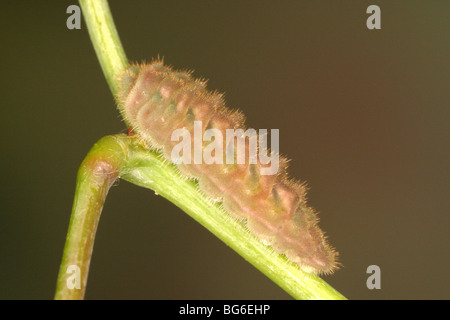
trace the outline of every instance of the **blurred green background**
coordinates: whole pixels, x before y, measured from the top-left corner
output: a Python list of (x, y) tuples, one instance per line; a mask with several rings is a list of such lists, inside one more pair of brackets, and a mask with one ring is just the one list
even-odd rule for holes
[[(129, 61), (148, 61), (159, 55), (176, 68), (195, 70), (195, 75), (209, 79), (208, 87), (226, 93), (227, 104), (246, 113), (249, 128), (280, 128), (280, 151), (291, 159), (289, 173), (309, 184), (309, 203), (320, 212), (321, 225), (340, 254), (344, 267), (324, 279), (350, 299), (450, 299), (449, 252), (449, 122), (450, 118), (449, 61), (449, 1), (176, 1), (143, 1), (109, 1)], [(66, 8), (77, 1), (2, 1), (0, 5), (2, 132), (1, 144), (0, 299), (52, 299), (71, 209), (77, 168), (92, 145), (102, 136), (124, 132), (124, 127), (91, 45), (84, 22), (81, 30), (68, 30)], [(286, 293), (174, 205), (150, 191), (121, 181), (110, 191), (99, 225), (86, 295), (86, 299), (291, 299)], [(382, 30), (368, 30), (366, 9), (371, 3), (381, 6)], [(381, 267), (381, 290), (368, 290), (366, 268), (374, 264)]]

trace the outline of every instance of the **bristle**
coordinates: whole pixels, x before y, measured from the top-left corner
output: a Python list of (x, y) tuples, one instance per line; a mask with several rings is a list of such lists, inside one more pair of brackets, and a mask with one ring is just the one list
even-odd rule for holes
[[(185, 177), (199, 179), (199, 189), (213, 201), (221, 201), (224, 208), (230, 216), (246, 222), (248, 229), (266, 244), (271, 246), (307, 272), (322, 273), (329, 273), (337, 268), (337, 253), (328, 243), (324, 234), (318, 226), (317, 214), (306, 203), (306, 185), (287, 177), (288, 159), (275, 153), (271, 154), (270, 149), (260, 143), (259, 136), (250, 135), (251, 131), (246, 131), (244, 115), (240, 111), (227, 109), (222, 94), (207, 91), (205, 80), (194, 79), (190, 71), (174, 71), (159, 59), (149, 64), (131, 65), (121, 76), (119, 98), (124, 109), (124, 115), (133, 132), (141, 136), (151, 147), (163, 150), (164, 157), (173, 161), (171, 153), (186, 136), (189, 150), (183, 150), (191, 160), (195, 160), (194, 151), (213, 157), (214, 161), (205, 162), (177, 163), (179, 170)], [(270, 169), (271, 163), (264, 163), (259, 159), (255, 162), (250, 162), (250, 153), (253, 149), (253, 140), (249, 137), (256, 137), (256, 153), (278, 158), (278, 170), (272, 174), (264, 174), (262, 170)], [(216, 139), (203, 140), (205, 131), (214, 129), (222, 135), (221, 148), (215, 145)], [(245, 152), (245, 161), (241, 164), (236, 153), (239, 144)], [(227, 142), (227, 131), (233, 130), (238, 134)], [(227, 156), (233, 149), (234, 155), (232, 163), (227, 163)], [(181, 130), (183, 135), (174, 140), (174, 133)], [(260, 138), (267, 138), (264, 134)]]

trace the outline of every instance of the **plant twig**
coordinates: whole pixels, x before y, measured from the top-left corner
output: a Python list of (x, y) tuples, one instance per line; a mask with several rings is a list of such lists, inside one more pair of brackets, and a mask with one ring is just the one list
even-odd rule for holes
[[(250, 233), (245, 226), (229, 216), (218, 203), (212, 203), (199, 189), (195, 181), (185, 179), (174, 165), (162, 159), (160, 153), (148, 149), (138, 136), (115, 135), (102, 138), (95, 144), (83, 162), (79, 170), (74, 204), (62, 262), (58, 279), (56, 299), (83, 299), (96, 229), (106, 195), (113, 182), (119, 177), (132, 183), (152, 190), (175, 204), (219, 238), (296, 299), (344, 299), (344, 297), (319, 277), (302, 271), (283, 256), (275, 253), (270, 247), (263, 244)], [(80, 267), (81, 285), (79, 290), (68, 287), (67, 282), (72, 275), (66, 272), (70, 266)]]
[(84, 296), (97, 227), (105, 200), (110, 187), (118, 177), (126, 157), (127, 148), (126, 144), (127, 140), (112, 136), (108, 136), (98, 141), (89, 152), (79, 168), (72, 212), (61, 264), (58, 277), (55, 298), (67, 300), (83, 299)]
[[(82, 164), (79, 171), (73, 210), (57, 284), (56, 299), (83, 299), (95, 235), (103, 204), (110, 186), (116, 178), (120, 177), (134, 184), (151, 189), (171, 201), (204, 226), (296, 299), (346, 299), (318, 276), (301, 271), (297, 266), (289, 262), (284, 256), (276, 254), (270, 247), (264, 245), (250, 233), (244, 225), (233, 219), (223, 211), (219, 204), (211, 202), (199, 189), (194, 180), (188, 180), (180, 174), (177, 168), (163, 159), (159, 153), (149, 150), (141, 141), (139, 137), (130, 137), (122, 135), (104, 137), (93, 147)], [(127, 61), (114, 25), (107, 2), (103, 0), (80, 0), (84, 15), (94, 47), (106, 78), (114, 96), (117, 94), (117, 78), (127, 65)], [(71, 266), (78, 266), (81, 271), (81, 288), (77, 291), (67, 286), (68, 277), (67, 268)]]
[(90, 37), (97, 56), (106, 79), (111, 90), (115, 97), (118, 90), (118, 84), (117, 80), (120, 75), (127, 66), (128, 62), (112, 17), (107, 0), (79, 0)]
[(346, 299), (343, 296), (318, 276), (301, 271), (297, 266), (290, 262), (283, 256), (274, 252), (272, 248), (263, 244), (249, 232), (245, 225), (232, 218), (216, 203), (212, 203), (199, 189), (197, 184), (192, 180), (185, 179), (174, 165), (161, 159), (160, 153), (150, 151), (140, 144), (130, 144), (129, 156), (123, 167), (121, 178), (137, 185), (153, 190), (176, 205), (205, 227), (244, 258), (276, 283), (294, 298), (299, 299)]

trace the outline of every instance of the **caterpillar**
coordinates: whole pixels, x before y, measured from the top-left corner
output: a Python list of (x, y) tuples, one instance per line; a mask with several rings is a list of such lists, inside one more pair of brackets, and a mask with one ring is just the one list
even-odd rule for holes
[[(230, 129), (245, 129), (245, 119), (242, 113), (227, 108), (222, 94), (209, 91), (204, 80), (193, 78), (191, 72), (174, 70), (159, 60), (146, 64), (132, 64), (124, 71), (119, 80), (120, 84), (117, 98), (122, 107), (122, 114), (134, 133), (139, 134), (150, 147), (160, 150), (166, 158), (176, 163), (181, 172), (188, 177), (198, 179), (200, 189), (214, 201), (221, 201), (226, 212), (236, 219), (246, 222), (249, 230), (265, 244), (272, 246), (275, 251), (284, 255), (306, 272), (318, 274), (330, 274), (338, 267), (337, 258), (338, 254), (328, 242), (323, 231), (319, 228), (317, 213), (307, 205), (305, 185), (287, 175), (287, 158), (280, 157), (276, 174), (261, 174), (269, 165), (260, 160), (228, 163), (225, 159), (230, 143), (235, 144), (234, 138), (228, 143), (216, 144), (221, 147), (212, 153), (222, 161), (207, 163), (193, 161), (190, 163), (173, 161), (173, 151), (179, 142), (173, 139), (175, 130), (183, 130), (188, 133), (187, 138), (195, 146), (195, 131), (201, 131), (202, 136), (208, 129), (224, 135)], [(250, 152), (251, 138), (242, 140), (245, 151)], [(200, 149), (206, 149), (212, 142), (200, 141)], [(268, 152), (265, 146), (257, 142), (258, 151)]]

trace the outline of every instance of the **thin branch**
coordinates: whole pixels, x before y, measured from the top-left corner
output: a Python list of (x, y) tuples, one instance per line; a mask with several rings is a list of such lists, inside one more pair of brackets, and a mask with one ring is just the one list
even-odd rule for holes
[(110, 187), (119, 176), (120, 171), (126, 158), (126, 153), (128, 149), (126, 145), (128, 140), (124, 139), (120, 136), (108, 136), (98, 141), (89, 152), (79, 168), (72, 212), (61, 264), (58, 277), (55, 299), (74, 300), (84, 298), (90, 263), (94, 244), (97, 227), (105, 200)]
[[(177, 168), (163, 159), (159, 153), (150, 150), (143, 145), (138, 137), (130, 137), (123, 135), (104, 137), (93, 147), (81, 166), (79, 172), (73, 209), (57, 285), (56, 299), (83, 299), (95, 235), (103, 204), (110, 186), (116, 178), (120, 177), (137, 185), (149, 188), (171, 201), (204, 226), (276, 283), (296, 299), (346, 299), (319, 277), (302, 271), (283, 256), (277, 254), (269, 247), (264, 245), (250, 233), (244, 225), (231, 218), (217, 203), (212, 203), (199, 189), (194, 180), (188, 180), (180, 174)], [(84, 15), (94, 47), (106, 78), (114, 96), (117, 94), (117, 81), (120, 74), (128, 65), (106, 0), (80, 0)], [(68, 287), (69, 275), (67, 271), (70, 266), (78, 266), (81, 271), (81, 288), (77, 291)]]
[(102, 69), (109, 86), (114, 96), (116, 96), (118, 89), (118, 78), (128, 65), (127, 59), (112, 17), (107, 0), (79, 0), (80, 4), (91, 40)]
[[(74, 205), (61, 267), (58, 279), (56, 299), (83, 299), (96, 229), (106, 195), (113, 182), (119, 177), (132, 183), (153, 190), (176, 205), (205, 227), (244, 258), (276, 283), (293, 297), (297, 299), (346, 299), (319, 277), (302, 271), (283, 256), (275, 253), (271, 247), (263, 244), (248, 231), (245, 225), (233, 219), (221, 208), (220, 204), (211, 202), (199, 189), (197, 183), (182, 176), (176, 166), (161, 158), (161, 154), (149, 150), (138, 136), (115, 135), (105, 137), (96, 143), (83, 162), (79, 171)], [(81, 290), (72, 289), (67, 284), (72, 274), (66, 272), (70, 266), (78, 266), (81, 271)]]
[(176, 205), (201, 224), (282, 288), (293, 297), (297, 299), (346, 299), (343, 296), (318, 276), (301, 271), (298, 266), (288, 261), (285, 257), (274, 252), (272, 248), (263, 244), (249, 232), (245, 225), (232, 218), (221, 208), (220, 204), (211, 202), (199, 189), (197, 183), (183, 177), (175, 165), (161, 159), (160, 154), (150, 151), (140, 144), (130, 144), (129, 156), (123, 167), (121, 178), (137, 185), (153, 190)]

